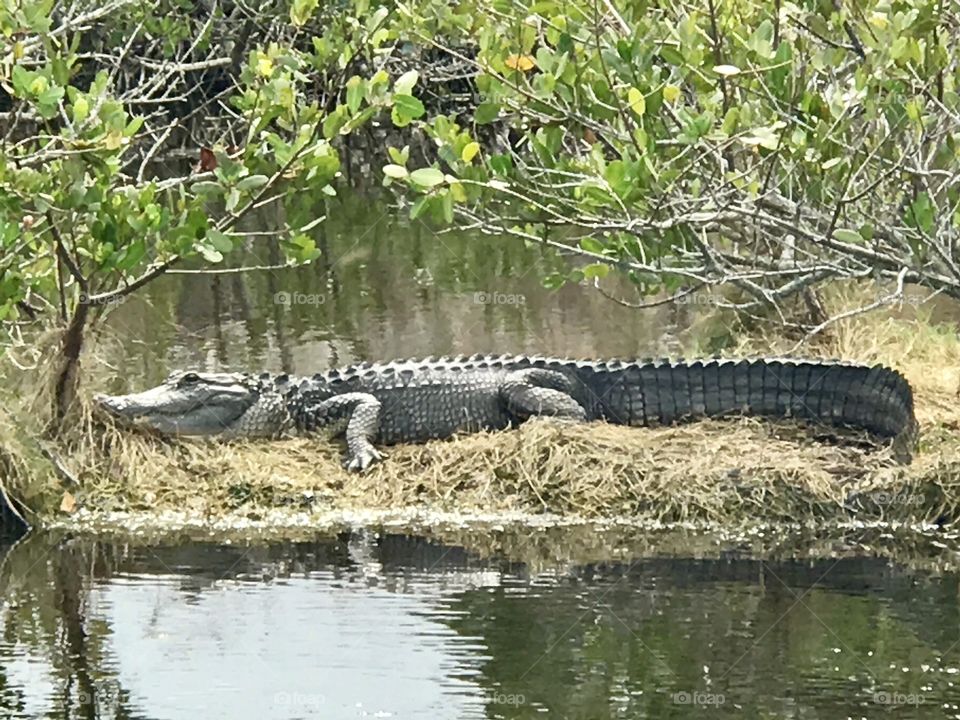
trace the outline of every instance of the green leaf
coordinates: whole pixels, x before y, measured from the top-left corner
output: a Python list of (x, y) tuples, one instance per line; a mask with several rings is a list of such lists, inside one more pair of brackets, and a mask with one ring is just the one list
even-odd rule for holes
[(340, 130), (347, 123), (346, 111), (345, 106), (340, 106), (334, 111), (324, 120), (322, 129), (325, 138), (329, 140), (338, 135)]
[(427, 189), (432, 188), (443, 183), (445, 179), (444, 173), (438, 169), (434, 168), (421, 168), (411, 172), (409, 178), (412, 183)]
[(36, 73), (30, 71), (21, 65), (15, 64), (12, 71), (12, 79), (15, 92), (18, 97), (25, 98), (31, 96), (30, 87), (36, 75)]
[(684, 63), (684, 58), (679, 50), (671, 46), (663, 46), (659, 52), (664, 61), (673, 66), (682, 66)]
[(606, 277), (610, 270), (610, 266), (604, 263), (596, 263), (590, 265), (584, 266), (581, 270), (586, 279), (601, 278)]
[(746, 145), (758, 145), (767, 149), (772, 150), (778, 149), (780, 142), (780, 137), (779, 128), (772, 127), (763, 127), (755, 128), (753, 135), (742, 136), (739, 140)]
[(450, 190), (444, 192), (442, 198), (442, 208), (444, 220), (447, 224), (451, 224), (454, 219), (454, 200)]
[(475, 122), (479, 124), (487, 124), (493, 122), (499, 117), (500, 109), (499, 103), (485, 102), (478, 106), (474, 116)]
[(463, 149), (461, 153), (461, 159), (465, 162), (469, 163), (478, 153), (480, 149), (480, 144), (474, 141), (467, 144)]
[(494, 155), (496, 156), (489, 157), (490, 168), (498, 175), (508, 175), (512, 173), (513, 169), (513, 161), (511, 156), (507, 154)]
[(291, 23), (298, 27), (301, 27), (306, 24), (319, 4), (319, 0), (293, 0), (290, 10)]
[(196, 194), (218, 194), (222, 192), (223, 188), (219, 183), (211, 181), (200, 181), (195, 183), (191, 187), (191, 191)]
[(388, 153), (393, 162), (400, 165), (405, 165), (409, 157), (409, 146), (405, 146), (403, 150), (399, 150), (391, 146), (392, 147), (388, 147)]
[(230, 253), (233, 249), (233, 241), (230, 236), (215, 229), (210, 228), (207, 233), (207, 238), (214, 249), (221, 253)]
[(123, 131), (124, 136), (131, 137), (137, 133), (145, 120), (143, 116), (137, 116), (132, 118), (126, 126)]
[(626, 182), (627, 168), (626, 164), (621, 160), (615, 160), (609, 163), (604, 173), (604, 178), (614, 192), (621, 196), (625, 195), (630, 189), (630, 185)]
[(906, 56), (909, 48), (909, 38), (902, 36), (896, 39), (890, 47), (889, 52), (891, 57), (895, 60), (899, 60)]
[(365, 96), (365, 85), (362, 79), (358, 76), (354, 75), (346, 83), (347, 92), (346, 94), (347, 106), (351, 113), (355, 113), (359, 108)]
[(425, 112), (425, 108), (422, 102), (417, 98), (408, 94), (399, 94), (394, 97), (395, 108), (405, 117), (409, 119), (416, 119), (422, 116)]
[(724, 77), (738, 75), (741, 71), (739, 67), (727, 64), (717, 65), (713, 67), (714, 72)]
[(143, 241), (137, 241), (127, 247), (116, 263), (116, 267), (121, 270), (128, 271), (132, 270), (146, 254), (146, 243)]
[(628, 103), (632, 111), (638, 116), (643, 116), (646, 109), (646, 105), (644, 96), (636, 87), (631, 87), (628, 92)]
[(54, 117), (58, 111), (60, 101), (65, 93), (64, 88), (59, 86), (53, 86), (47, 88), (37, 96), (37, 105), (41, 115), (48, 119)]
[(554, 272), (547, 275), (543, 278), (542, 283), (547, 289), (558, 289), (566, 284), (567, 277), (558, 273)]
[(239, 181), (236, 186), (239, 191), (244, 192), (262, 187), (269, 182), (269, 178), (265, 175), (258, 174), (249, 176)]
[(223, 255), (211, 245), (206, 243), (196, 243), (195, 248), (206, 261), (213, 263), (220, 263), (223, 259)]
[(770, 59), (773, 55), (772, 43), (774, 32), (773, 22), (767, 17), (756, 29), (747, 42), (747, 46), (757, 54), (762, 59)]
[(74, 123), (81, 123), (88, 117), (89, 111), (89, 103), (84, 95), (79, 95), (74, 102), (72, 109)]
[(458, 182), (450, 183), (450, 192), (454, 201), (462, 203), (467, 202), (467, 195), (463, 185)]
[(920, 125), (922, 116), (922, 106), (917, 98), (914, 98), (906, 103), (904, 107), (907, 115), (915, 124)]
[(380, 111), (376, 106), (369, 106), (349, 120), (339, 131), (339, 135), (345, 135), (362, 126), (375, 115)]
[(391, 110), (391, 120), (396, 127), (401, 128), (408, 126), (413, 119), (408, 116), (397, 106), (395, 104)]
[(927, 233), (931, 233), (935, 226), (934, 207), (927, 193), (922, 192), (917, 195), (917, 199), (911, 204), (906, 214), (905, 222), (910, 225), (918, 228)]
[(597, 254), (602, 254), (604, 250), (604, 245), (598, 240), (592, 237), (585, 237), (580, 239), (580, 247), (586, 251)]
[(433, 200), (433, 196), (424, 196), (415, 202), (412, 206), (410, 212), (410, 220), (416, 220), (427, 208), (429, 203)]
[(833, 233), (833, 237), (841, 242), (857, 244), (863, 244), (863, 238), (858, 231), (852, 229), (842, 228), (836, 228)]
[(388, 164), (383, 167), (383, 171), (386, 176), (397, 179), (406, 178), (409, 174), (406, 168), (401, 165), (393, 164)]
[(239, 204), (241, 196), (240, 192), (237, 188), (233, 188), (228, 191), (226, 198), (225, 206), (226, 212), (233, 212)]
[(415, 70), (411, 70), (401, 75), (394, 84), (394, 92), (399, 95), (412, 95), (412, 90), (419, 78), (419, 73)]

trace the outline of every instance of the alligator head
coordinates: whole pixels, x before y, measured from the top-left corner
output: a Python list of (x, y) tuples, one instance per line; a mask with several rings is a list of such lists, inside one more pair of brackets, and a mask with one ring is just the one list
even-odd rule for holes
[(144, 392), (114, 396), (101, 394), (94, 397), (95, 402), (111, 415), (123, 422), (143, 426), (166, 435), (202, 435), (235, 434), (235, 424), (261, 399), (261, 389), (259, 383), (249, 375), (226, 373), (181, 372), (172, 374), (161, 384)]

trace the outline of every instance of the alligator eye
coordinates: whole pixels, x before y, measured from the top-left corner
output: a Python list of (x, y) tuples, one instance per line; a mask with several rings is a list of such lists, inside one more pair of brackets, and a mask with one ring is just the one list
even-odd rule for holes
[(184, 375), (181, 379), (180, 384), (193, 384), (199, 382), (200, 379), (197, 373), (191, 372)]

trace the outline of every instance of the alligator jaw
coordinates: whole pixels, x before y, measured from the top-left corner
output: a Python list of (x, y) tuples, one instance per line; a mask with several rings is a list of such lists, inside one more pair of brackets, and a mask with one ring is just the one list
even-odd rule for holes
[(144, 427), (166, 435), (216, 435), (228, 433), (232, 425), (260, 396), (244, 375), (223, 374), (184, 373), (171, 376), (162, 384), (142, 392), (115, 396), (100, 394), (93, 397), (96, 404), (108, 414), (120, 422)]

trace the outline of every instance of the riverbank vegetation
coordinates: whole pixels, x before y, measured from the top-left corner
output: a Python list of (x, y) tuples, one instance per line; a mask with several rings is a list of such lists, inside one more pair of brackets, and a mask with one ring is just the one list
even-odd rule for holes
[[(461, 3), (280, 0), (256, 6), (238, 3), (26, 1), (0, 9), (0, 307), (4, 378), (24, 377), (11, 348), (40, 342), (45, 360), (32, 374), (42, 387), (3, 407), (5, 484), (43, 513), (78, 504), (156, 507), (158, 503), (216, 502), (221, 510), (275, 503), (339, 502), (354, 493), (378, 504), (510, 497), (526, 510), (593, 513), (552, 468), (584, 483), (599, 507), (670, 517), (718, 517), (731, 506), (779, 514), (847, 503), (826, 466), (843, 467), (843, 483), (912, 477), (933, 493), (924, 515), (953, 515), (952, 494), (937, 495), (952, 423), (950, 373), (956, 365), (952, 335), (936, 324), (886, 327), (886, 310), (910, 289), (960, 298), (958, 159), (960, 136), (956, 9), (937, 0), (872, 1), (861, 7), (819, 2), (660, 4), (584, 0), (570, 4), (475, 0)], [(751, 440), (776, 443), (766, 425), (748, 422), (649, 432), (592, 427), (585, 435), (542, 425), (494, 440), (485, 436), (398, 450), (389, 466), (347, 484), (330, 454), (321, 466), (310, 444), (280, 443), (276, 455), (303, 466), (283, 471), (266, 459), (270, 448), (204, 448), (208, 471), (194, 446), (157, 444), (97, 429), (85, 399), (83, 356), (99, 349), (89, 340), (116, 304), (164, 275), (186, 268), (213, 273), (258, 258), (251, 272), (313, 262), (325, 217), (315, 201), (372, 180), (392, 193), (396, 212), (433, 229), (468, 227), (538, 245), (564, 261), (542, 272), (547, 286), (602, 283), (612, 273), (628, 278), (630, 291), (610, 299), (638, 309), (708, 293), (717, 311), (735, 313), (743, 345), (726, 351), (823, 353), (896, 365), (917, 387), (918, 414), (932, 426), (927, 453), (909, 470), (889, 470), (882, 453), (851, 461), (838, 449), (804, 442), (797, 451), (744, 453)], [(667, 467), (674, 460), (660, 447), (695, 445), (729, 458), (664, 479), (658, 500), (640, 467)], [(761, 483), (742, 494), (743, 476), (786, 481), (813, 472), (797, 498), (774, 503)], [(858, 304), (833, 303), (830, 295), (838, 283), (868, 284)], [(428, 473), (412, 486), (391, 484), (388, 475), (422, 470)], [(617, 479), (616, 467), (635, 475), (622, 487), (596, 482), (597, 474)], [(266, 233), (252, 219), (263, 211), (277, 214), (276, 228)], [(195, 476), (214, 478), (205, 499)], [(702, 470), (703, 488), (680, 478)], [(855, 320), (869, 310), (879, 317), (861, 326)]]
[[(815, 355), (891, 364), (903, 372), (914, 388), (922, 441), (911, 466), (898, 465), (888, 448), (875, 446), (864, 436), (753, 418), (709, 421), (668, 428), (628, 428), (596, 423), (578, 427), (537, 420), (514, 431), (473, 435), (421, 445), (389, 448), (389, 460), (360, 476), (341, 469), (342, 444), (318, 439), (221, 443), (168, 441), (109, 426), (85, 404), (79, 425), (60, 445), (17, 443), (7, 461), (22, 480), (11, 488), (40, 519), (99, 518), (140, 525), (154, 522), (309, 524), (338, 513), (435, 513), (482, 517), (550, 515), (573, 519), (629, 518), (642, 521), (703, 523), (732, 528), (772, 522), (834, 523), (853, 520), (951, 524), (960, 512), (960, 448), (956, 439), (960, 416), (955, 400), (960, 383), (960, 345), (951, 324), (936, 321), (931, 306), (907, 306), (840, 321), (815, 349)], [(789, 342), (781, 338), (745, 336), (731, 354), (777, 353)], [(830, 309), (856, 305), (857, 297), (833, 297)], [(16, 428), (5, 425), (3, 436), (16, 437)], [(32, 399), (39, 408), (48, 400), (42, 393)], [(105, 381), (103, 376), (85, 378), (92, 385)]]

